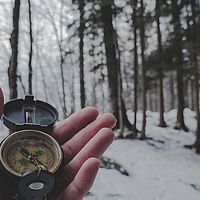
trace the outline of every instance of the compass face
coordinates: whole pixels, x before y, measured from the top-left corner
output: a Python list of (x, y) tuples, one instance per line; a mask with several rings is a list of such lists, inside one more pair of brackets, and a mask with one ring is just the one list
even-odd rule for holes
[(45, 169), (53, 173), (57, 171), (61, 164), (63, 158), (62, 151), (60, 147), (56, 140), (47, 134), (39, 131), (31, 130), (24, 130), (22, 131), (16, 132), (7, 137), (3, 142), (1, 146), (0, 153), (0, 159), (2, 164), (7, 171), (13, 175), (20, 176), (28, 172), (29, 172), (41, 169)]

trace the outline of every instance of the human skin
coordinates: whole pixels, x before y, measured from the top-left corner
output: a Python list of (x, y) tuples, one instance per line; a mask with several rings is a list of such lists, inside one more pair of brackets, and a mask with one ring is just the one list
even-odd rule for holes
[[(64, 156), (64, 166), (62, 170), (62, 173), (59, 179), (58, 193), (54, 199), (59, 200), (82, 200), (85, 195), (90, 189), (93, 184), (100, 165), (100, 160), (99, 160), (102, 155), (111, 144), (114, 138), (114, 134), (112, 130), (116, 123), (115, 117), (111, 114), (107, 113), (108, 114), (99, 115), (98, 110), (93, 107), (88, 107), (83, 109), (78, 112), (73, 114), (68, 118), (59, 123), (53, 130), (52, 135), (60, 144), (63, 150)], [(0, 112), (2, 115), (3, 109), (3, 93), (0, 87)], [(4, 192), (0, 190), (0, 199), (2, 199), (1, 196)]]

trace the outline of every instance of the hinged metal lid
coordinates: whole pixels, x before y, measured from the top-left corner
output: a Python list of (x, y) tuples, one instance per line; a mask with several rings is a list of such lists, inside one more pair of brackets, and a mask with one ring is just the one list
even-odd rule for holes
[(27, 95), (24, 99), (15, 99), (8, 102), (4, 105), (3, 121), (4, 125), (8, 127), (11, 131), (12, 132), (20, 130), (29, 129), (41, 130), (47, 132), (52, 129), (55, 123), (58, 118), (58, 113), (56, 109), (54, 107), (47, 103), (42, 101), (36, 100), (33, 99), (35, 98), (31, 95)]

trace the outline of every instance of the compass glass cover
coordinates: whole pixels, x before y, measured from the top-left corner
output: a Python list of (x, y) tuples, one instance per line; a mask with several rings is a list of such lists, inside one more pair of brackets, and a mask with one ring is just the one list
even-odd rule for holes
[(58, 143), (52, 137), (45, 133), (38, 131), (31, 131), (24, 130), (26, 131), (20, 131), (13, 134), (6, 139), (3, 143), (1, 147), (0, 156), (1, 161), (4, 166), (10, 173), (15, 175), (20, 176), (28, 172), (33, 171), (39, 169), (45, 169), (51, 172), (55, 172), (59, 167), (62, 161), (62, 152), (60, 147)]

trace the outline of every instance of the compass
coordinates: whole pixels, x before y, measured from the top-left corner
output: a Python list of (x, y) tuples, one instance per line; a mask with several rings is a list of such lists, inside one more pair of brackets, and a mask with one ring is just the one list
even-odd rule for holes
[(26, 173), (37, 170), (47, 170), (52, 173), (55, 173), (59, 168), (62, 162), (63, 157), (61, 147), (54, 138), (47, 134), (43, 132), (35, 130), (23, 130), (14, 133), (9, 136), (2, 142), (0, 152), (0, 160), (4, 168), (12, 175), (19, 177)]
[(12, 100), (4, 105), (3, 123), (10, 129), (10, 134), (2, 142), (0, 146), (0, 179), (4, 181), (8, 184), (6, 187), (10, 185), (16, 185), (14, 196), (17, 200), (24, 200), (35, 199), (40, 200), (47, 199), (47, 195), (53, 190), (55, 184), (56, 176), (62, 166), (63, 154), (61, 147), (55, 139), (50, 134), (51, 131), (58, 117), (57, 110), (49, 104), (45, 102), (34, 100), (34, 97), (29, 95), (24, 98), (26, 99), (18, 99)]

